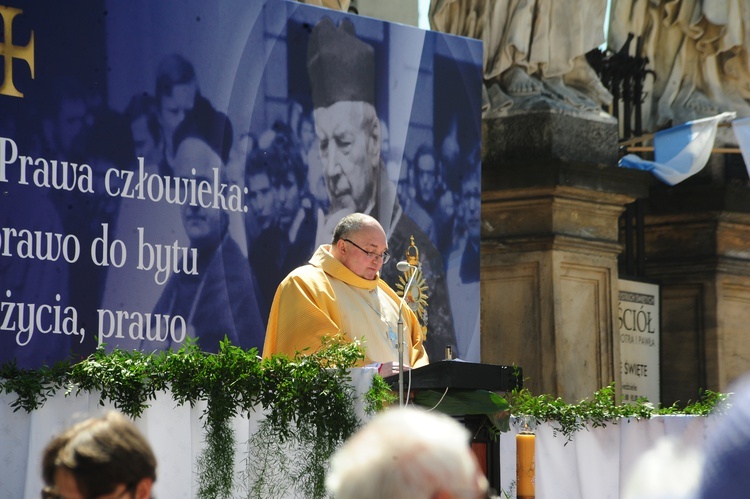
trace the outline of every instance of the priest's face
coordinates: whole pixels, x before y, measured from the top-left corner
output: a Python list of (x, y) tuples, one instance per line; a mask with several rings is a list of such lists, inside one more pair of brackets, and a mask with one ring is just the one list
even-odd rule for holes
[(367, 109), (369, 105), (361, 102), (342, 101), (325, 108), (318, 108), (314, 110), (315, 126), (326, 185), (331, 204), (331, 212), (342, 210), (364, 212), (373, 198), (375, 174), (380, 161), (380, 148), (379, 125), (373, 109)]
[(336, 243), (343, 246), (340, 252), (342, 263), (358, 276), (368, 280), (375, 280), (383, 264), (382, 256), (387, 250), (387, 242), (385, 233), (379, 224), (375, 223), (363, 226), (359, 231), (347, 235), (348, 241), (340, 240)]

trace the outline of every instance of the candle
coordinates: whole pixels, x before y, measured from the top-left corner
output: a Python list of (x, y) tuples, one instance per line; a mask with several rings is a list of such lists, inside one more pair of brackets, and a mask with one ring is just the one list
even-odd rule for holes
[(535, 496), (535, 434), (523, 432), (516, 435), (517, 455), (517, 499), (533, 499)]

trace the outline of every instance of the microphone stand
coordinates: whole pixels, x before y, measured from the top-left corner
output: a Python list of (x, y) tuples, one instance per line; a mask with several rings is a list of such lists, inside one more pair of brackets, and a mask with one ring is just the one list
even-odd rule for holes
[(398, 353), (399, 371), (398, 375), (399, 397), (399, 406), (402, 407), (405, 405), (404, 398), (404, 388), (403, 379), (404, 361), (403, 363), (404, 345), (403, 318), (403, 307), (407, 296), (416, 274), (417, 266), (409, 265), (412, 270), (411, 275), (404, 290), (402, 298), (399, 305), (398, 330)]

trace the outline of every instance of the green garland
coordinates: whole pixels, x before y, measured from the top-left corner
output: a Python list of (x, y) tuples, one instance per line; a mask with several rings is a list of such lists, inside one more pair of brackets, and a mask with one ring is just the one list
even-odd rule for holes
[(526, 389), (514, 391), (509, 398), (512, 414), (533, 416), (539, 422), (547, 422), (551, 424), (554, 435), (561, 434), (569, 441), (575, 432), (591, 427), (604, 427), (608, 424), (617, 424), (620, 420), (635, 419), (648, 419), (655, 415), (666, 415), (685, 414), (705, 416), (711, 413), (724, 411), (728, 406), (730, 396), (708, 390), (702, 391), (695, 402), (688, 401), (687, 405), (681, 409), (677, 403), (667, 407), (656, 407), (643, 397), (632, 404), (617, 404), (614, 382), (594, 393), (592, 398), (582, 400), (576, 404), (570, 404), (549, 395), (534, 396)]
[[(0, 366), (0, 392), (17, 394), (11, 405), (14, 410), (30, 412), (43, 406), (47, 399), (62, 390), (66, 395), (99, 390), (101, 406), (108, 402), (132, 418), (139, 418), (159, 392), (170, 391), (177, 404), (205, 402), (206, 408), (202, 416), (207, 444), (198, 461), (198, 497), (213, 498), (231, 497), (234, 484), (234, 451), (236, 443), (230, 421), (232, 417), (261, 409), (267, 414), (262, 430), (266, 449), (287, 445), (300, 445), (308, 449), (310, 458), (300, 462), (288, 470), (294, 485), (309, 497), (325, 497), (324, 476), (328, 459), (334, 450), (357, 429), (360, 424), (354, 412), (354, 397), (349, 370), (365, 358), (361, 346), (338, 338), (326, 338), (321, 350), (290, 359), (283, 355), (261, 360), (256, 349), (246, 351), (223, 340), (217, 354), (202, 352), (194, 342), (188, 342), (178, 351), (149, 354), (138, 351), (115, 350), (108, 354), (102, 348), (78, 363), (63, 362), (36, 370), (19, 369), (13, 362)], [(391, 396), (382, 383), (375, 382), (366, 397), (366, 407), (381, 409)], [(275, 471), (269, 468), (253, 466), (254, 476), (270, 477)], [(259, 493), (251, 495), (258, 487), (251, 486), (248, 491), (251, 497), (270, 497)]]
[[(108, 402), (132, 418), (139, 418), (160, 392), (169, 391), (179, 405), (206, 402), (206, 408), (202, 416), (207, 444), (197, 463), (198, 497), (215, 498), (230, 497), (237, 482), (234, 475), (235, 436), (230, 423), (232, 417), (263, 408), (266, 417), (248, 443), (244, 474), (239, 477), (246, 497), (272, 498), (282, 496), (292, 487), (309, 497), (325, 497), (324, 478), (329, 458), (336, 448), (356, 430), (360, 423), (355, 414), (350, 369), (365, 358), (360, 344), (334, 337), (324, 339), (324, 347), (314, 353), (304, 352), (291, 359), (283, 355), (261, 360), (255, 349), (246, 351), (223, 340), (216, 355), (201, 351), (194, 342), (187, 342), (180, 350), (149, 354), (138, 351), (116, 350), (107, 354), (102, 347), (80, 363), (63, 362), (36, 370), (19, 369), (13, 362), (0, 365), (0, 392), (17, 394), (11, 408), (31, 412), (42, 407), (48, 398), (63, 390), (66, 395), (99, 391), (101, 406)], [(575, 432), (588, 427), (606, 426), (627, 418), (646, 419), (658, 414), (708, 415), (730, 396), (710, 391), (701, 392), (697, 401), (684, 407), (656, 408), (645, 399), (629, 404), (618, 404), (612, 384), (596, 392), (593, 397), (572, 405), (549, 395), (535, 396), (525, 389), (512, 392), (506, 400), (491, 393), (475, 393), (467, 400), (452, 400), (439, 410), (466, 412), (469, 401), (475, 413), (486, 413), (496, 430), (505, 430), (508, 415), (531, 415), (538, 421), (551, 423), (556, 434), (560, 433), (570, 440)], [(380, 411), (397, 400), (382, 377), (376, 376), (364, 399), (365, 408), (370, 413)], [(438, 394), (420, 394), (422, 405), (432, 406)]]

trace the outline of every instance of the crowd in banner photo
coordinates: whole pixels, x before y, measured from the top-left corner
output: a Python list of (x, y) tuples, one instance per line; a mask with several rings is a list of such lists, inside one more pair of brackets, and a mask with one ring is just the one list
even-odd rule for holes
[[(415, 88), (398, 98), (377, 71), (368, 84), (380, 101), (372, 118), (379, 124), (377, 149), (367, 152), (374, 174), (354, 173), (347, 180), (372, 195), (349, 206), (343, 178), (324, 161), (320, 118), (314, 113), (313, 72), (307, 75), (307, 46), (290, 44), (282, 59), (269, 61), (259, 52), (250, 51), (237, 74), (258, 74), (265, 91), (249, 102), (250, 112), (241, 119), (226, 101), (257, 84), (239, 78), (229, 86), (209, 78), (209, 59), (163, 42), (178, 34), (164, 31), (163, 39), (138, 31), (152, 51), (136, 59), (123, 41), (136, 21), (119, 15), (122, 20), (107, 26), (106, 58), (113, 74), (127, 74), (133, 80), (102, 82), (87, 74), (59, 67), (52, 77), (42, 74), (23, 100), (0, 95), (0, 299), (0, 363), (15, 360), (20, 367), (36, 367), (69, 357), (81, 358), (100, 346), (155, 351), (177, 348), (188, 338), (196, 338), (201, 349), (216, 352), (223, 337), (244, 348), (262, 348), (269, 311), (279, 282), (293, 269), (309, 260), (319, 243), (330, 243), (329, 225), (342, 217), (342, 209), (370, 213), (383, 223), (397, 262), (413, 235), (419, 248), (429, 296), (428, 348), (440, 359), (447, 344), (460, 356), (478, 360), (478, 338), (471, 325), (478, 324), (479, 238), (479, 134), (466, 137), (465, 119), (453, 112), (447, 123), (422, 125), (415, 139), (408, 135), (416, 108), (428, 104)], [(372, 38), (381, 22), (340, 14), (332, 25), (353, 19), (358, 27), (348, 36), (375, 51), (375, 61), (409, 66), (407, 58), (389, 51), (388, 37)], [(279, 36), (309, 39), (306, 23), (330, 22), (321, 10), (295, 3)], [(244, 42), (250, 46), (272, 30), (256, 5), (239, 9), (252, 28)], [(220, 50), (212, 8), (194, 35), (206, 40), (205, 51)], [(304, 69), (303, 87), (278, 68), (296, 63)], [(394, 288), (401, 275), (393, 264), (380, 275)], [(56, 53), (72, 68), (81, 66), (77, 53)], [(40, 34), (50, 38), (42, 50), (58, 50), (54, 40), (63, 33)], [(398, 27), (411, 36), (429, 36), (413, 28)], [(455, 324), (469, 324), (469, 334), (458, 334)], [(273, 82), (279, 82), (280, 97), (269, 94)], [(481, 79), (480, 60), (470, 61)], [(393, 114), (403, 98), (402, 118)], [(173, 13), (190, 19), (189, 8)], [(401, 129), (389, 134), (389, 119)], [(139, 16), (154, 15), (146, 5)], [(102, 34), (86, 32), (91, 42)], [(434, 51), (437, 41), (424, 46)]]
[[(177, 54), (164, 57), (157, 70), (155, 97), (137, 93), (122, 114), (106, 106), (99, 95), (88, 95), (85, 83), (65, 78), (54, 87), (54, 102), (42, 116), (32, 111), (34, 102), (13, 105), (2, 117), (0, 180), (4, 187), (1, 247), (3, 287), (2, 361), (15, 360), (22, 367), (35, 367), (74, 354), (85, 355), (99, 345), (162, 349), (182, 343), (187, 335), (198, 337), (200, 346), (214, 352), (225, 334), (236, 344), (249, 347), (262, 345), (263, 327), (249, 263), (228, 236), (228, 214), (247, 212), (246, 190), (226, 175), (234, 132), (227, 118), (201, 96), (192, 64)], [(232, 255), (233, 273), (222, 271)]]

